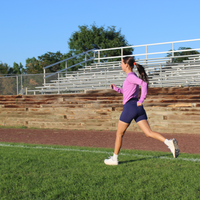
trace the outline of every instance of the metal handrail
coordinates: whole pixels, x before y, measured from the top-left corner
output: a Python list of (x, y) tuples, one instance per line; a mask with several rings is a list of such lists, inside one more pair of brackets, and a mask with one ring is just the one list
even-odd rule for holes
[[(191, 42), (196, 41), (200, 41), (200, 39), (193, 39), (189, 40), (175, 41), (170, 42), (156, 43), (151, 44), (137, 45), (121, 47), (110, 48), (106, 49), (98, 49), (94, 51), (98, 52), (98, 58), (94, 59), (97, 60), (100, 62), (100, 60), (107, 59), (117, 58), (121, 58), (124, 57), (123, 54), (123, 49), (132, 48), (142, 47), (146, 47), (146, 53), (142, 54), (134, 54), (129, 56), (137, 56), (146, 55), (146, 59), (148, 59), (148, 55), (168, 53), (172, 53), (172, 55), (173, 57), (175, 52), (189, 51), (196, 50), (200, 50), (198, 49), (181, 50), (174, 50), (174, 44), (176, 43)], [(148, 53), (148, 47), (151, 46), (161, 45), (165, 45), (166, 44), (172, 44), (172, 50), (170, 51), (164, 52), (160, 52)], [(108, 57), (100, 58), (100, 52), (102, 51), (117, 50), (120, 49), (121, 49), (121, 56), (113, 57)]]
[(140, 47), (145, 46), (143, 47), (148, 46), (152, 46), (164, 44), (170, 44), (174, 43), (189, 42), (196, 41), (200, 41), (200, 39), (192, 39), (190, 40), (173, 41), (171, 42), (155, 43), (151, 44), (135, 45), (131, 46), (119, 47), (112, 48), (102, 49), (98, 50), (98, 49), (94, 51), (103, 51), (114, 50), (124, 48), (122, 49), (129, 48)]
[[(83, 63), (85, 63), (89, 61), (94, 60), (95, 56), (94, 57), (87, 59), (86, 60), (86, 55), (90, 52), (94, 51), (96, 49), (93, 49), (89, 50), (85, 52), (78, 54), (66, 59), (60, 61), (53, 64), (47, 66), (43, 68), (43, 75), (44, 73), (43, 80), (45, 86), (46, 82), (46, 78), (53, 76), (53, 75), (63, 71), (66, 71), (71, 68), (75, 66), (79, 65)], [(47, 76), (46, 75), (46, 69), (56, 65), (60, 63), (65, 62), (67, 63), (67, 61), (77, 57), (82, 55), (85, 55), (85, 61), (80, 62), (69, 67), (66, 67), (66, 68), (53, 73)], [(66, 64), (65, 64), (66, 66), (68, 65)], [(95, 51), (94, 54), (95, 55)]]
[(81, 63), (87, 62), (93, 60), (94, 60), (95, 57), (91, 57), (93, 58), (86, 60), (88, 61), (83, 61), (73, 65), (69, 67), (58, 71), (51, 74), (47, 76), (44, 77), (47, 78), (53, 76), (53, 75), (61, 72), (66, 71), (66, 70), (78, 65), (83, 64)]
[[(109, 59), (122, 58), (126, 56), (137, 56), (150, 55), (163, 54), (170, 53), (183, 52), (192, 51), (196, 50), (196, 51), (200, 50), (200, 48), (198, 48), (196, 49), (179, 50), (169, 51), (157, 52), (149, 53), (145, 54), (147, 53), (139, 54), (128, 55), (120, 56), (105, 57), (101, 58), (100, 57), (93, 59), (96, 60), (102, 60)], [(182, 56), (169, 56), (171, 57), (169, 58), (174, 58)], [(186, 57), (190, 55), (184, 55), (184, 56), (181, 57), (183, 57)], [(196, 53), (195, 55), (197, 55)]]
[(66, 61), (74, 58), (88, 53), (95, 50), (96, 49), (92, 49), (90, 50), (89, 50), (85, 52), (81, 53), (71, 57), (60, 61), (53, 64), (49, 65), (43, 68), (46, 69), (53, 66)]

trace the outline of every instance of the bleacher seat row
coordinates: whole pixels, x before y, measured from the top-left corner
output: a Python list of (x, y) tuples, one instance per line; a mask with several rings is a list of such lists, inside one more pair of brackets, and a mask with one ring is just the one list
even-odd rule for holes
[[(54, 93), (78, 92), (82, 92), (86, 90), (101, 89), (105, 89), (109, 88), (111, 83), (113, 83), (120, 87), (121, 87), (126, 76), (126, 75), (121, 69), (119, 60), (114, 62), (93, 63), (89, 66), (85, 66), (77, 71), (66, 72), (65, 77), (61, 77), (56, 80), (50, 80), (50, 82), (38, 87), (34, 90), (28, 90), (28, 92), (38, 92), (43, 94)], [(158, 87), (191, 86), (200, 85), (200, 57), (199, 56), (195, 57), (192, 57), (182, 63), (172, 63), (168, 60), (164, 59), (157, 62), (142, 63), (149, 77), (149, 87)], [(137, 73), (136, 69), (133, 70)]]

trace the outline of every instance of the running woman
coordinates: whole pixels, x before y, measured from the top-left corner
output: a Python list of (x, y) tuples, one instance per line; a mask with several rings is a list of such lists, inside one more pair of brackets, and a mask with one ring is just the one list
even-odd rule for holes
[[(106, 165), (118, 165), (118, 156), (122, 143), (122, 139), (125, 132), (128, 127), (133, 119), (134, 119), (140, 128), (145, 134), (147, 136), (158, 140), (166, 144), (172, 153), (174, 158), (178, 157), (180, 151), (178, 145), (177, 139), (171, 139), (169, 140), (165, 138), (159, 133), (152, 131), (147, 120), (147, 116), (142, 104), (147, 95), (148, 79), (147, 75), (142, 65), (136, 63), (133, 57), (124, 57), (121, 63), (121, 67), (123, 71), (127, 74), (127, 76), (123, 84), (122, 89), (111, 83), (111, 88), (117, 92), (123, 94), (123, 110), (120, 117), (116, 134), (115, 147), (113, 155), (107, 159), (103, 160)], [(139, 74), (139, 79), (133, 71), (134, 65), (136, 66)], [(141, 86), (141, 93), (139, 101), (138, 100), (139, 90), (139, 86)]]

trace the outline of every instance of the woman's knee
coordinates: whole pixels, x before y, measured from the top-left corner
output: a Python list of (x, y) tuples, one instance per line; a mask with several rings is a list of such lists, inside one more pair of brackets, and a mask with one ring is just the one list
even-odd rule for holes
[(118, 125), (116, 136), (123, 137), (124, 133), (125, 133), (127, 128), (128, 128), (129, 124), (126, 123), (119, 120)]
[(146, 137), (152, 137), (153, 133), (151, 130), (149, 130), (145, 132)]
[(119, 137), (123, 137), (125, 132), (117, 131), (116, 136)]

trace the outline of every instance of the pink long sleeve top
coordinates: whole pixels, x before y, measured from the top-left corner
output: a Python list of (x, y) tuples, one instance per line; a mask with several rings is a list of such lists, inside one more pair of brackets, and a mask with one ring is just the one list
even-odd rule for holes
[(122, 93), (123, 95), (123, 106), (127, 102), (132, 98), (137, 98), (138, 100), (139, 90), (139, 84), (141, 87), (141, 94), (140, 98), (138, 102), (142, 104), (145, 98), (146, 98), (147, 92), (147, 83), (142, 80), (139, 78), (137, 76), (134, 72), (129, 72), (131, 73), (128, 73), (126, 78), (123, 84), (123, 85), (122, 89), (117, 87), (118, 86), (113, 87), (113, 91), (114, 90), (119, 93)]

